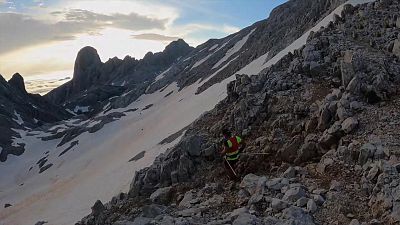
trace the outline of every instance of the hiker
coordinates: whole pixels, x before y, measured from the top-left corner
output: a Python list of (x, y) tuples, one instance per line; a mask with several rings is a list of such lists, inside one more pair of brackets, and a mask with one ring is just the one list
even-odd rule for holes
[(220, 152), (222, 156), (223, 154), (224, 160), (224, 166), (230, 178), (235, 180), (239, 179), (239, 177), (236, 172), (235, 169), (236, 169), (236, 165), (238, 161), (240, 153), (242, 152), (245, 146), (245, 144), (243, 140), (238, 136), (232, 136), (232, 134), (228, 129), (224, 129), (223, 131), (222, 129), (222, 135), (224, 136), (223, 145), (223, 150)]

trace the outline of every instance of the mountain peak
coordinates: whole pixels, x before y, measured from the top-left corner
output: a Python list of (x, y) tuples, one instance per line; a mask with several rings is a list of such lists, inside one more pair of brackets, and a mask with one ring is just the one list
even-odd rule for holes
[(192, 48), (182, 39), (179, 39), (177, 40), (172, 42), (166, 46), (164, 51), (172, 51), (176, 49), (188, 49)]
[(97, 79), (98, 75), (98, 68), (102, 63), (96, 49), (90, 46), (86, 46), (79, 51), (76, 58), (74, 68), (74, 72), (72, 81), (76, 91), (82, 90), (86, 88), (91, 84), (94, 79)]
[[(75, 70), (74, 72), (76, 72), (76, 69), (85, 69), (94, 65), (96, 66), (101, 63), (101, 61), (96, 49), (90, 46), (87, 46), (83, 48), (78, 52), (77, 57), (75, 63)], [(74, 74), (75, 77), (75, 73)]]
[(23, 93), (27, 93), (26, 89), (25, 88), (24, 79), (19, 73), (15, 73), (12, 77), (8, 82), (10, 85), (19, 90), (23, 92)]

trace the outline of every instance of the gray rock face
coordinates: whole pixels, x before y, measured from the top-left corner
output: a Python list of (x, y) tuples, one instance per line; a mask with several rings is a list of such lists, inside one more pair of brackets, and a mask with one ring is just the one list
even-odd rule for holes
[(158, 189), (149, 196), (151, 197), (149, 197), (152, 202), (160, 204), (168, 204), (170, 201), (172, 193), (172, 187), (166, 187), (164, 188), (160, 188)]

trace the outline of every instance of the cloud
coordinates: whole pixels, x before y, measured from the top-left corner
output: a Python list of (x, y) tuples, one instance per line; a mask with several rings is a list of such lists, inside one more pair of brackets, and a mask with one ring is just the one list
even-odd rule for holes
[(136, 39), (147, 40), (165, 41), (173, 41), (179, 39), (179, 37), (175, 37), (158, 34), (152, 33), (144, 33), (142, 34), (132, 35), (131, 37)]
[(79, 9), (71, 9), (64, 11), (53, 11), (51, 15), (59, 18), (58, 22), (52, 22), (36, 19), (27, 15), (16, 13), (0, 13), (0, 43), (0, 54), (28, 46), (35, 45), (52, 41), (61, 41), (74, 39), (77, 35), (82, 33), (95, 34), (107, 27), (111, 27), (125, 29), (135, 31), (157, 29), (164, 29), (168, 19), (155, 19), (133, 13), (127, 14), (122, 14), (118, 13), (107, 15)]

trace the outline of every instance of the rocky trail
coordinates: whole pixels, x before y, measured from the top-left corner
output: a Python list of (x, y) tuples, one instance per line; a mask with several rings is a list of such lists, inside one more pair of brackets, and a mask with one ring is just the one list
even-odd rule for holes
[[(249, 224), (311, 224), (347, 224), (351, 225), (368, 224), (400, 224), (400, 131), (400, 5), (398, 1), (382, 0), (357, 6), (345, 5), (342, 15), (336, 16), (334, 21), (317, 32), (311, 32), (305, 46), (287, 55), (274, 65), (264, 70), (257, 76), (239, 75), (227, 87), (228, 96), (214, 108), (192, 124), (179, 144), (159, 156), (152, 165), (136, 173), (128, 193), (122, 193), (107, 203), (96, 202), (92, 209), (92, 213), (80, 221), (77, 225), (102, 224), (129, 225), (149, 224), (207, 224), (211, 225), (228, 224), (240, 225)], [(246, 153), (262, 152), (267, 155), (242, 154), (237, 170), (241, 176), (241, 182), (230, 181), (225, 174), (218, 152), (221, 130), (227, 126), (244, 137), (247, 143)]]

